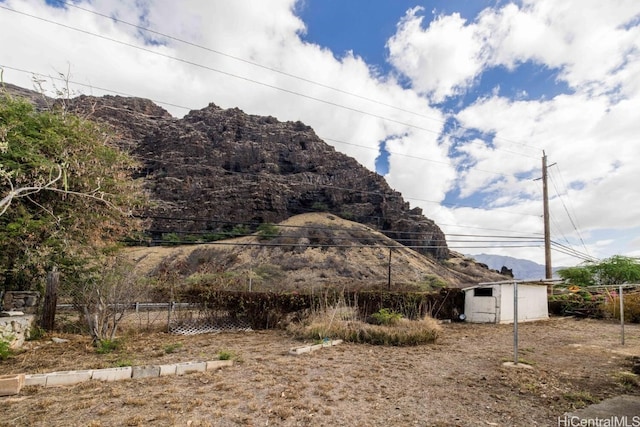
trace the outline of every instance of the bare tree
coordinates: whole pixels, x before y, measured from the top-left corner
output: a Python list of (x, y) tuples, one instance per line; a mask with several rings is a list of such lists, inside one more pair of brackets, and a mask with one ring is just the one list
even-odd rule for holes
[(131, 262), (121, 257), (114, 256), (104, 259), (85, 283), (74, 291), (74, 306), (83, 316), (92, 338), (97, 342), (114, 339), (120, 324), (130, 309), (134, 306), (135, 302), (144, 297), (147, 289), (144, 279), (137, 275)]

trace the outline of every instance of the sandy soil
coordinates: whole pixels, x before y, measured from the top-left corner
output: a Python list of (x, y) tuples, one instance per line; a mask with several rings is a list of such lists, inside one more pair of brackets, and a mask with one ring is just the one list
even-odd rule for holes
[(205, 373), (111, 383), (89, 382), (62, 388), (27, 388), (18, 396), (0, 398), (0, 425), (5, 426), (175, 426), (299, 426), (555, 426), (563, 413), (611, 396), (623, 394), (640, 394), (637, 379), (628, 373), (632, 365), (629, 355), (640, 355), (640, 325), (626, 325), (626, 346), (620, 346), (619, 325), (593, 320), (553, 319), (548, 321), (520, 325), (520, 356), (534, 369), (508, 368), (501, 364), (513, 359), (512, 325), (445, 324), (438, 344), (413, 347), (382, 347), (347, 343), (300, 356), (287, 355), (288, 349), (302, 344), (281, 331), (210, 334), (186, 337), (159, 333), (139, 333), (126, 335), (124, 348), (112, 354), (96, 355), (86, 338), (68, 335), (69, 343), (30, 342), (26, 351), (0, 364), (0, 374), (22, 372), (31, 373), (82, 368), (114, 366), (119, 363), (147, 364), (213, 359), (220, 350), (231, 351), (238, 357), (233, 367)]

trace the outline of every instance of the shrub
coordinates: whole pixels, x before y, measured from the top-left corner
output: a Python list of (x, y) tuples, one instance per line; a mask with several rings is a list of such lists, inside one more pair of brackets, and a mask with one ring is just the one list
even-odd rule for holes
[(181, 237), (176, 233), (166, 233), (162, 235), (162, 241), (164, 244), (173, 245), (179, 245), (182, 241)]
[[(640, 323), (640, 293), (630, 294), (625, 293), (623, 301), (624, 305), (624, 318), (625, 322)], [(618, 295), (616, 295), (611, 298), (607, 298), (603, 305), (603, 309), (604, 313), (619, 320), (620, 316), (620, 299)]]
[(583, 291), (583, 292), (572, 293), (553, 295), (549, 296), (549, 309), (550, 313), (558, 315), (573, 315), (586, 317), (603, 318), (603, 296), (595, 297)]
[(425, 275), (421, 284), (427, 285), (427, 289), (442, 289), (447, 287), (448, 286), (446, 282), (438, 277), (433, 275)]
[(624, 387), (630, 389), (632, 389), (640, 387), (640, 376), (631, 372), (627, 372), (623, 371), (616, 374), (615, 377), (618, 383)]
[(201, 235), (201, 240), (205, 242), (210, 242), (225, 239), (226, 235), (222, 233), (205, 233)]
[(99, 354), (107, 354), (120, 349), (122, 345), (122, 341), (118, 339), (102, 339), (104, 340), (97, 341), (95, 345), (96, 345), (96, 352)]
[(311, 208), (312, 210), (317, 211), (325, 212), (329, 211), (329, 208), (327, 204), (323, 202), (314, 202)]
[(352, 212), (346, 211), (344, 211), (340, 213), (340, 215), (343, 219), (350, 220), (354, 220), (355, 216)]
[(46, 335), (46, 331), (42, 328), (39, 326), (35, 325), (29, 329), (29, 331), (27, 339), (29, 341), (34, 341), (39, 340), (45, 337)]
[(567, 401), (571, 403), (574, 408), (581, 408), (586, 406), (590, 404), (597, 403), (598, 399), (586, 391), (579, 391), (577, 392), (570, 392), (563, 394), (563, 398)]
[(86, 281), (78, 287), (73, 289), (73, 305), (81, 315), (94, 341), (99, 342), (113, 342), (119, 325), (125, 317), (127, 311), (135, 301), (139, 301), (141, 296), (145, 295), (147, 288), (148, 282), (138, 275), (131, 262), (119, 256), (102, 259), (90, 276), (86, 277)]
[(268, 223), (264, 223), (259, 225), (257, 229), (258, 235), (260, 240), (267, 240), (272, 239), (278, 236), (279, 232), (278, 227), (272, 224)]
[(386, 308), (382, 308), (377, 312), (372, 314), (369, 322), (378, 325), (383, 325), (387, 326), (396, 325), (402, 318), (401, 314), (390, 310)]
[(284, 276), (282, 269), (279, 265), (269, 264), (260, 264), (253, 270), (257, 277), (263, 280), (268, 281), (274, 281), (281, 280)]
[(218, 359), (221, 360), (231, 360), (235, 358), (235, 353), (231, 351), (226, 350), (222, 350), (218, 352)]
[(3, 337), (0, 337), (0, 360), (6, 360), (11, 356), (12, 352), (10, 345), (10, 341)]
[(183, 346), (183, 344), (181, 343), (173, 343), (175, 344), (170, 344), (165, 346), (164, 348), (164, 352), (167, 354), (175, 353), (180, 350)]
[[(610, 293), (596, 293), (592, 294), (584, 290), (578, 292), (553, 295), (549, 296), (549, 309), (550, 313), (560, 315), (574, 315), (597, 318), (620, 318), (620, 300), (618, 294), (614, 291)], [(624, 318), (626, 322), (635, 323), (640, 323), (640, 293), (625, 293), (624, 298)]]
[(245, 236), (250, 234), (250, 230), (248, 226), (244, 225), (235, 225), (232, 230), (228, 233), (229, 237), (240, 237)]

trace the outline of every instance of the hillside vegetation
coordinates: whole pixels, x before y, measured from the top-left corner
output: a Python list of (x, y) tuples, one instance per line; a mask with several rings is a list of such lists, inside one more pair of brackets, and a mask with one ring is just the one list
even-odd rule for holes
[(462, 287), (482, 281), (500, 280), (504, 277), (457, 254), (448, 260), (440, 262), (401, 245), (372, 228), (325, 213), (313, 213), (294, 216), (278, 224), (275, 235), (266, 238), (258, 232), (248, 236), (202, 244), (161, 247), (139, 247), (127, 249), (128, 257), (135, 261), (138, 269), (145, 274), (158, 277), (169, 274), (182, 278), (188, 283), (203, 283), (214, 284), (221, 288), (232, 289), (312, 291), (328, 287), (379, 289), (389, 289), (389, 264), (391, 268), (391, 289), (428, 291), (448, 287)]

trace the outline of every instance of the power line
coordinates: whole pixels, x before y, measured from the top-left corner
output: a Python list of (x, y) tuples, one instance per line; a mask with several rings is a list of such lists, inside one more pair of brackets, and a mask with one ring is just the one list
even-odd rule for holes
[(597, 259), (588, 254), (578, 251), (572, 248), (557, 242), (551, 240), (551, 244), (554, 250), (581, 259), (589, 261), (597, 261)]
[[(480, 206), (467, 205), (458, 203), (446, 203), (441, 201), (418, 198), (394, 194), (398, 193), (391, 189), (392, 193), (382, 193), (377, 191), (365, 190), (350, 188), (327, 184), (318, 183), (314, 183), (314, 187), (319, 187), (345, 191), (353, 193), (375, 195), (385, 197), (401, 197), (406, 200), (411, 200), (434, 204), (459, 208), (461, 207), (475, 209), (484, 209)], [(249, 172), (233, 171), (225, 169), (225, 174), (252, 176), (259, 178), (264, 179), (264, 175), (257, 172)], [(183, 162), (174, 162), (164, 159), (157, 159), (140, 156), (136, 156), (137, 159), (155, 162), (179, 165), (182, 166)], [(513, 215), (539, 217), (535, 214), (527, 214), (508, 210), (500, 208), (495, 208), (491, 210), (512, 214)], [(289, 185), (308, 185), (308, 182), (288, 182)], [(295, 175), (289, 175), (286, 177), (290, 178)]]
[(258, 85), (308, 99), (328, 105), (365, 115), (419, 130), (439, 135), (439, 131), (437, 131), (412, 124), (341, 104), (291, 90), (226, 71), (160, 52), (99, 34), (37, 16), (0, 5), (0, 8), (32, 18), (68, 29), (138, 50), (192, 66), (210, 71)]
[(371, 98), (349, 91), (338, 88), (310, 79), (290, 73), (233, 55), (180, 38), (129, 22), (120, 19), (116, 17), (103, 14), (96, 11), (81, 7), (73, 3), (61, 0), (53, 0), (59, 3), (105, 18), (113, 22), (119, 23), (156, 35), (213, 53), (238, 61), (295, 79), (321, 87), (387, 107), (424, 118), (443, 123), (441, 120), (410, 110), (406, 109)]
[[(51, 21), (46, 20), (42, 18), (36, 17), (32, 15), (26, 14), (28, 16), (58, 25), (79, 31), (99, 37), (104, 38), (104, 37), (99, 35), (75, 28), (61, 24)], [(416, 198), (408, 198), (408, 199), (420, 201), (430, 203), (436, 203), (441, 205), (444, 204), (438, 201), (428, 200)], [(470, 206), (455, 204), (445, 204), (443, 205), (448, 205), (456, 207), (467, 207), (476, 209), (480, 207), (474, 206)], [(324, 186), (337, 189), (350, 190), (356, 190), (343, 188), (327, 185)], [(527, 215), (524, 214), (507, 211), (500, 209), (496, 209), (507, 213), (511, 213), (519, 215)], [(158, 53), (147, 49), (142, 49), (154, 53)], [(138, 48), (139, 47), (131, 45), (124, 43), (132, 47)], [(7, 8), (0, 6), (1, 7), (8, 10), (15, 11)], [(116, 40), (111, 40), (119, 43), (123, 43)], [(496, 172), (483, 171), (490, 173), (494, 173)], [(164, 104), (173, 105), (175, 104), (165, 103)], [(172, 59), (181, 60), (178, 58), (174, 58)], [(424, 160), (429, 161), (429, 159), (421, 159)], [(213, 71), (219, 71), (218, 69)], [(507, 176), (503, 174), (499, 175)], [(187, 108), (185, 107), (179, 107), (182, 108)], [(367, 114), (366, 112), (363, 113)]]
[[(425, 161), (451, 167), (456, 169), (456, 166), (450, 162), (428, 159), (423, 157), (417, 156), (386, 150), (390, 155), (400, 156), (413, 159)], [(378, 148), (347, 142), (330, 138), (323, 136), (319, 137), (324, 140), (351, 146), (367, 149), (367, 150), (378, 151)], [(505, 177), (516, 177), (515, 173), (511, 175), (477, 168), (469, 168), (477, 171), (497, 175)]]
[[(334, 189), (338, 189), (360, 193), (369, 194), (380, 195), (380, 193), (372, 191), (366, 191), (335, 186), (327, 184), (315, 184), (318, 186)], [(183, 162), (175, 162), (165, 159), (158, 159), (136, 156), (137, 159), (149, 161), (179, 165), (183, 165)], [(249, 175), (263, 178), (260, 174), (248, 172), (229, 171), (225, 170), (225, 173), (232, 174), (238, 174)], [(454, 204), (444, 204), (457, 207), (464, 207), (476, 209), (482, 209), (482, 207), (478, 206)], [(408, 199), (425, 202), (438, 204), (440, 205), (444, 203), (438, 201), (413, 198), (408, 198)], [(121, 92), (114, 91), (107, 89), (96, 87), (98, 89), (108, 92), (112, 92), (127, 96), (135, 96), (130, 94)], [(29, 71), (3, 65), (0, 65), (0, 68), (6, 68), (21, 72), (29, 73)], [(416, 158), (427, 161), (431, 161), (429, 159), (406, 155), (408, 157)], [(528, 215), (526, 214), (504, 211), (506, 212), (519, 215)], [(75, 82), (72, 83), (88, 87), (90, 86)], [(151, 100), (155, 102), (167, 104), (167, 102)], [(189, 109), (188, 107), (184, 107), (173, 104), (172, 105), (182, 108)], [(62, 78), (53, 78), (57, 80), (64, 81)], [(387, 196), (396, 196), (393, 194), (387, 194)], [(496, 174), (506, 176), (506, 175), (499, 173), (494, 173)], [(41, 75), (37, 73), (30, 73), (32, 74)], [(485, 171), (492, 174), (494, 172)], [(459, 227), (463, 227), (465, 226), (455, 225)], [(383, 219), (380, 217), (376, 217), (374, 218)]]
[[(137, 95), (129, 93), (83, 83), (76, 81), (59, 77), (54, 77), (35, 72), (1, 64), (0, 68), (4, 68), (15, 71), (36, 76), (47, 78), (84, 87), (91, 89), (95, 89), (128, 97), (140, 98)], [(457, 166), (449, 162), (430, 159), (424, 157), (395, 152), (387, 150), (389, 154), (443, 165), (455, 168)], [(378, 151), (378, 148), (348, 142), (324, 136), (317, 136), (322, 140), (367, 149), (367, 150)], [(195, 110), (195, 108), (188, 107), (169, 102), (149, 98), (149, 100), (157, 104), (170, 106), (186, 110)], [(505, 177), (518, 177), (514, 174), (508, 174), (476, 168), (473, 167), (468, 169), (489, 174)], [(141, 113), (140, 114), (147, 117), (152, 117)]]
[[(575, 257), (581, 259), (586, 259), (590, 257), (590, 255), (575, 250), (567, 237), (562, 230), (562, 228), (556, 218), (557, 217), (553, 214), (551, 212), (549, 216), (557, 233), (561, 235), (567, 245), (563, 245), (557, 242), (551, 241), (551, 245), (556, 245), (552, 249), (558, 252)], [(536, 187), (542, 198), (540, 187)], [(556, 195), (558, 193), (556, 187)], [(555, 162), (552, 166), (557, 164)]]
[[(420, 126), (405, 122), (380, 115), (319, 98), (299, 92), (256, 80), (248, 77), (243, 76), (177, 57), (159, 52), (130, 43), (119, 40), (48, 19), (0, 5), (0, 8), (35, 19), (105, 40), (135, 49), (200, 68), (238, 79), (312, 100), (336, 107), (344, 109), (408, 127), (439, 135), (440, 132)], [(526, 144), (505, 140), (505, 141), (527, 147), (538, 149), (538, 147), (529, 146)], [(526, 157), (533, 158), (532, 156), (519, 153), (512, 153)], [(438, 122), (443, 125), (447, 123), (443, 121)], [(130, 25), (137, 27), (135, 24), (126, 23)], [(168, 38), (172, 38), (171, 36), (163, 35)], [(202, 48), (209, 49), (198, 45), (195, 45)], [(146, 30), (143, 26), (140, 29)], [(332, 89), (336, 88), (328, 87)]]
[[(447, 244), (440, 245), (436, 244), (418, 245), (399, 245), (383, 244), (383, 241), (377, 242), (387, 248), (432, 249), (494, 249), (527, 248), (540, 247), (543, 242), (540, 238), (533, 240), (468, 240), (464, 239), (451, 241)], [(219, 240), (212, 242), (190, 241), (180, 241), (179, 244), (192, 245), (206, 245), (211, 244), (239, 246), (284, 247), (309, 247), (332, 248), (360, 248), (377, 246), (373, 243), (365, 244), (338, 244), (334, 243), (328, 244), (309, 242), (311, 243), (291, 243), (269, 242), (265, 243), (245, 242), (232, 242)], [(594, 258), (552, 240), (553, 250), (583, 260), (594, 261)], [(354, 228), (287, 225), (273, 225), (278, 228), (302, 228), (327, 231), (354, 231)], [(329, 237), (323, 236), (317, 236), (318, 239), (330, 239), (334, 241), (346, 240), (355, 241), (371, 241), (375, 236), (365, 238), (333, 236)], [(205, 231), (200, 233), (177, 231), (164, 231), (152, 230), (156, 232), (182, 234), (207, 234)], [(274, 239), (298, 238), (302, 236), (285, 234), (272, 237)], [(149, 244), (173, 244), (164, 240), (151, 240), (143, 242)], [(468, 235), (473, 237), (486, 238), (514, 238), (511, 236), (494, 236)], [(256, 236), (253, 234), (237, 234), (228, 238)], [(393, 242), (410, 241), (413, 239), (393, 239)], [(515, 236), (516, 239), (526, 239), (528, 236)], [(478, 243), (474, 245), (465, 245), (461, 243)], [(238, 223), (238, 225), (247, 223)]]
[[(201, 242), (192, 242), (187, 241), (179, 243), (182, 245), (207, 245), (232, 246), (265, 247), (288, 247), (293, 248), (298, 247), (309, 248), (307, 247), (322, 248), (341, 248), (345, 249), (378, 247), (382, 249), (444, 249), (451, 248), (446, 245), (395, 245), (391, 244), (378, 246), (362, 244), (353, 244), (349, 245), (333, 244), (293, 243), (271, 243), (249, 242), (235, 242), (223, 241)], [(522, 245), (502, 246), (475, 245), (471, 246), (457, 246), (452, 249), (478, 249), (501, 248), (522, 248), (539, 247), (539, 245)], [(153, 240), (145, 243), (171, 245), (173, 243), (160, 240)], [(138, 242), (130, 240), (128, 242)]]
[[(231, 227), (243, 226), (250, 227), (257, 227), (265, 223), (231, 221), (201, 218), (178, 217), (154, 215), (138, 215), (137, 217), (143, 219), (162, 219), (171, 221), (198, 222), (203, 222), (215, 224), (222, 224)], [(540, 241), (541, 237), (533, 235), (527, 236), (522, 235), (516, 236), (489, 234), (444, 234), (447, 236), (456, 237), (474, 237), (488, 239), (500, 239), (531, 240)], [(276, 224), (272, 224), (275, 228), (316, 230), (325, 231), (354, 231), (354, 227), (326, 226), (304, 225)], [(395, 236), (423, 236), (425, 233), (408, 231), (399, 231), (379, 229), (372, 228), (364, 224), (359, 223), (362, 227), (382, 234), (388, 237), (387, 234), (392, 234)], [(216, 231), (187, 231), (149, 230), (149, 232), (156, 232), (199, 235), (214, 233)], [(397, 241), (409, 241), (415, 239), (407, 238), (393, 238)], [(238, 236), (249, 236), (254, 234), (238, 234)], [(313, 212), (321, 213), (317, 211), (310, 211)], [(370, 218), (379, 218), (377, 217), (367, 217)]]
[[(485, 209), (479, 206), (468, 205), (457, 203), (449, 203), (423, 199), (407, 196), (403, 196), (404, 199), (409, 200), (419, 201), (427, 203), (433, 203), (437, 204), (441, 206), (446, 206), (456, 208), (458, 208)], [(513, 215), (535, 217), (540, 217), (536, 214), (529, 214), (518, 212), (516, 212), (500, 208), (495, 208), (491, 209), (492, 212), (496, 211)]]
[[(468, 239), (456, 240), (433, 239), (430, 244), (425, 245), (406, 244), (402, 242), (415, 242), (416, 239), (401, 239), (391, 238), (383, 234), (384, 238), (389, 239), (397, 243), (401, 243), (403, 247), (436, 247), (441, 248), (454, 247), (464, 243), (473, 243), (491, 245), (490, 247), (520, 247), (524, 244), (534, 244), (539, 245), (542, 240), (520, 240), (516, 241), (508, 240), (491, 240), (487, 239), (473, 240)], [(285, 239), (297, 239), (305, 237), (311, 240), (309, 246), (316, 246), (315, 240), (347, 241), (366, 242), (370, 242), (376, 240), (376, 236), (367, 237), (312, 235), (280, 234), (271, 238), (276, 240)], [(170, 230), (149, 230), (148, 233), (152, 235), (162, 234), (191, 236), (200, 235), (205, 236), (210, 233), (202, 232), (193, 232)], [(235, 233), (220, 239), (212, 240), (217, 241), (245, 237), (255, 236), (254, 233), (247, 234), (243, 233), (235, 234)], [(167, 239), (153, 240), (151, 241), (168, 243)], [(364, 243), (365, 246), (371, 246), (371, 243)], [(180, 242), (189, 242), (189, 240), (180, 240)], [(338, 231), (336, 230), (326, 229), (325, 231)], [(282, 243), (282, 245), (289, 245), (292, 243)], [(442, 241), (442, 245), (434, 244)], [(382, 237), (377, 237), (377, 239), (382, 239)]]
[[(48, 76), (44, 74), (31, 71), (6, 65), (0, 63), (0, 68), (3, 68), (35, 76), (47, 78), (58, 81), (71, 83), (75, 85), (85, 87), (92, 90), (97, 89), (109, 93), (130, 97), (141, 98), (133, 94), (115, 90), (87, 84), (72, 80), (59, 77)], [(192, 108), (165, 101), (150, 99), (154, 103), (162, 105), (166, 105), (185, 110), (191, 110), (195, 108)]]
[[(550, 216), (555, 228), (557, 233), (561, 235), (567, 245), (562, 245), (556, 241), (551, 243), (557, 246), (562, 246), (562, 250), (555, 246), (554, 250), (569, 255), (585, 260), (591, 260), (595, 259), (589, 254), (588, 249), (586, 252), (582, 252), (578, 251), (574, 248), (569, 240), (562, 230), (558, 221), (557, 220), (555, 215), (551, 214)], [(551, 178), (554, 188), (566, 211), (566, 206), (563, 202), (554, 180)], [(579, 231), (575, 228), (574, 224), (574, 230), (580, 235)], [(557, 165), (555, 162), (552, 166)], [(583, 241), (583, 246), (586, 248)], [(573, 224), (570, 216), (569, 218)], [(540, 191), (539, 187), (537, 191)]]
[[(180, 166), (183, 163), (173, 162), (163, 159), (156, 159), (139, 157), (139, 159), (143, 160), (166, 163), (173, 163)], [(333, 189), (339, 188), (347, 191), (363, 193), (366, 191), (342, 187), (338, 187), (331, 185), (324, 185), (325, 187)], [(262, 178), (264, 177), (260, 174), (245, 172), (225, 171), (225, 173), (240, 174), (251, 175)], [(483, 246), (482, 248), (496, 247), (495, 245), (504, 242), (494, 241), (484, 241), (487, 243), (492, 243), (492, 246)], [(114, 92), (129, 96), (132, 96), (130, 94), (114, 91), (108, 89), (98, 88), (110, 92), (108, 91)], [(5, 68), (13, 69), (22, 72), (29, 73), (29, 71), (5, 66)], [(467, 236), (479, 239), (488, 236), (468, 235)], [(366, 193), (380, 195), (380, 193), (373, 191), (366, 192)], [(412, 239), (396, 239), (396, 241), (409, 241)], [(456, 227), (466, 228), (469, 226), (465, 226), (457, 224)], [(393, 193), (386, 195), (392, 197), (397, 195)], [(56, 80), (65, 81), (63, 78), (56, 78)], [(475, 208), (480, 208), (476, 206), (466, 206), (466, 207)], [(396, 235), (404, 232), (392, 232)], [(450, 243), (459, 243), (452, 239)], [(492, 229), (494, 230), (503, 231), (511, 231), (507, 230)], [(415, 200), (427, 201), (423, 199), (412, 199)], [(372, 218), (381, 219), (381, 217), (370, 217)], [(434, 203), (440, 203), (435, 201), (428, 201)], [(507, 236), (507, 238), (515, 238), (511, 236)], [(464, 242), (472, 242), (470, 239)], [(482, 228), (480, 227), (469, 227), (472, 228)], [(519, 215), (523, 215), (525, 214), (517, 213)], [(461, 205), (453, 205), (458, 207)], [(477, 249), (481, 247), (473, 247)], [(193, 218), (188, 220), (193, 221)], [(455, 245), (451, 248), (456, 248)], [(186, 109), (188, 107), (181, 107)], [(462, 245), (460, 248), (464, 248)]]
[[(446, 121), (390, 104), (365, 96), (349, 91), (332, 86), (269, 66), (237, 56), (174, 36), (126, 21), (120, 19), (114, 16), (106, 15), (93, 10), (81, 7), (71, 2), (60, 0), (53, 0), (58, 3), (84, 11), (109, 20), (129, 26), (138, 30), (143, 31), (193, 47), (197, 48), (257, 67), (327, 89), (331, 90), (373, 103), (437, 122), (442, 125), (446, 125)], [(540, 148), (531, 145), (501, 137), (495, 138), (496, 139), (513, 144), (534, 149), (540, 152)], [(466, 130), (475, 130), (461, 125), (458, 128)], [(519, 155), (523, 155), (520, 153), (513, 153)]]
[[(561, 201), (565, 211), (573, 227), (576, 232), (583, 247), (587, 253), (589, 252), (577, 225), (577, 217), (575, 223), (573, 217), (575, 217), (575, 208), (574, 211), (574, 215), (572, 216), (567, 207), (561, 195), (558, 191), (554, 180), (551, 174), (551, 179), (557, 194)], [(558, 170), (558, 172), (564, 186), (565, 190), (564, 194), (566, 195), (570, 202), (572, 201), (568, 196), (568, 190), (560, 172), (559, 167), (556, 162), (555, 166)]]

